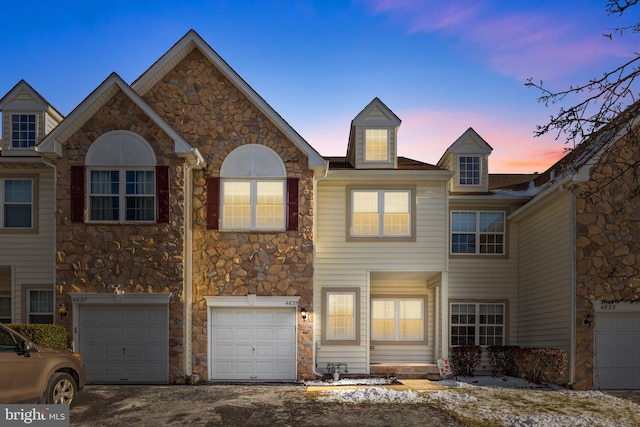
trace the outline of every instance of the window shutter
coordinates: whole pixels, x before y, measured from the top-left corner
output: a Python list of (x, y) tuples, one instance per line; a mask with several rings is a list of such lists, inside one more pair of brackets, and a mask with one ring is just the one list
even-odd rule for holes
[(209, 177), (206, 181), (206, 190), (207, 194), (206, 207), (206, 229), (217, 230), (219, 229), (219, 215), (220, 205), (219, 201), (220, 197), (220, 177)]
[(70, 185), (71, 207), (71, 222), (84, 222), (85, 188), (85, 166), (71, 166), (70, 171)]
[(169, 196), (170, 194), (169, 189), (170, 185), (169, 180), (169, 166), (156, 166), (156, 205), (157, 203), (156, 220), (159, 223), (168, 223), (170, 218), (170, 203)]
[(298, 217), (299, 209), (298, 205), (299, 199), (299, 178), (287, 178), (287, 230), (298, 230)]

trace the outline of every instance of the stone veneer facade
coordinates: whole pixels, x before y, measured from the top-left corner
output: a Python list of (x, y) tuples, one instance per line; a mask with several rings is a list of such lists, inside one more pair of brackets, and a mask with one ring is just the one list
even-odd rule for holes
[(612, 147), (591, 170), (589, 181), (576, 187), (576, 317), (575, 321), (577, 349), (576, 354), (575, 389), (593, 389), (594, 361), (594, 330), (597, 318), (588, 326), (583, 325), (583, 319), (593, 314), (593, 300), (621, 300), (638, 298), (640, 291), (640, 167), (640, 146), (636, 130)]
[[(226, 78), (211, 64), (199, 50), (195, 49), (147, 93), (142, 98), (157, 111), (193, 146), (200, 150), (207, 163), (207, 169), (194, 171), (193, 194), (193, 252), (192, 256), (193, 290), (192, 318), (193, 322), (193, 371), (201, 378), (207, 378), (207, 334), (208, 312), (204, 296), (244, 296), (251, 293), (260, 296), (300, 296), (299, 305), (311, 310), (313, 290), (313, 173), (309, 170), (306, 156)], [(262, 144), (274, 150), (284, 161), (288, 178), (299, 178), (299, 226), (297, 231), (269, 232), (227, 232), (206, 229), (206, 178), (219, 176), (220, 168), (226, 156), (237, 147), (246, 144)], [(303, 322), (298, 315), (298, 378), (311, 378), (313, 369), (311, 322)]]
[[(63, 157), (57, 163), (58, 180), (57, 187), (56, 243), (57, 299), (71, 308), (71, 297), (66, 293), (83, 292), (99, 292), (114, 293), (113, 285), (117, 285), (128, 294), (139, 293), (171, 293), (175, 296), (169, 306), (170, 379), (184, 377), (183, 356), (183, 305), (179, 302), (183, 292), (184, 252), (184, 161), (173, 153), (173, 141), (158, 127), (123, 93), (119, 92), (76, 132), (69, 139), (64, 147)], [(159, 165), (170, 166), (170, 222), (154, 224), (122, 224), (71, 222), (70, 166), (84, 166), (89, 145), (101, 135), (114, 130), (128, 130), (140, 134), (153, 148)], [(73, 313), (60, 322), (70, 330)]]

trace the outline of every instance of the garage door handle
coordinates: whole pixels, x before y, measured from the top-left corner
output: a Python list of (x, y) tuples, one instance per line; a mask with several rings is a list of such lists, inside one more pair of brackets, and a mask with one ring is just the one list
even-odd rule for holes
[(126, 355), (126, 348), (123, 347), (122, 349), (123, 355)]

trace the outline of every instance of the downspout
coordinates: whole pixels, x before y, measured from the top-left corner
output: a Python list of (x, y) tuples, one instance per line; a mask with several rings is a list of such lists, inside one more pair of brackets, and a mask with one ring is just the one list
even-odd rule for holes
[[(322, 168), (322, 173), (320, 177), (316, 177), (316, 173), (317, 169), (314, 169), (314, 189), (314, 206), (316, 207), (313, 211), (313, 233), (314, 239), (317, 239), (317, 210), (318, 202), (317, 204), (318, 192), (318, 182), (328, 176), (329, 168), (329, 162), (327, 160)], [(318, 366), (318, 355), (317, 353), (321, 343), (316, 341), (316, 317), (315, 312), (316, 308), (314, 304), (312, 344), (313, 374), (317, 377), (322, 378), (324, 375), (318, 372), (317, 368)], [(313, 290), (312, 301), (315, 302), (316, 282), (316, 272), (317, 246), (315, 243), (313, 246)]]
[[(57, 231), (56, 209), (57, 203), (57, 168), (56, 164), (51, 162), (41, 154), (41, 159), (43, 163), (53, 169), (53, 193), (52, 195), (53, 199), (52, 208), (53, 212), (52, 231), (53, 265), (53, 301), (54, 323), (56, 323), (57, 292), (57, 283), (56, 260), (56, 255), (57, 243), (56, 245)], [(40, 196), (40, 191), (37, 192)], [(72, 341), (72, 347), (74, 344)]]
[(193, 339), (192, 334), (192, 311), (193, 285), (192, 280), (193, 238), (192, 234), (193, 226), (192, 220), (193, 216), (192, 209), (193, 185), (192, 172), (194, 168), (203, 168), (206, 164), (201, 154), (194, 149), (195, 161), (185, 166), (185, 194), (184, 225), (185, 229), (184, 268), (184, 290), (183, 294), (184, 302), (184, 318), (183, 322), (184, 340), (184, 367), (185, 377), (191, 378), (193, 372), (192, 343)]
[(575, 193), (564, 186), (560, 186), (560, 191), (569, 193), (570, 201), (570, 224), (569, 228), (570, 234), (570, 341), (569, 364), (569, 384), (573, 384), (575, 380), (576, 336), (576, 263), (576, 230)]

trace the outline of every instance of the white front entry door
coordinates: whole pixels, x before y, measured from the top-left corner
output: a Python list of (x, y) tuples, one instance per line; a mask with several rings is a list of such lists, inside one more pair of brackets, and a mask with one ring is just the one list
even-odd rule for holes
[(295, 308), (241, 308), (211, 307), (210, 312), (210, 376), (212, 380), (296, 380), (296, 350), (297, 346), (296, 331), (296, 316), (297, 312)]

